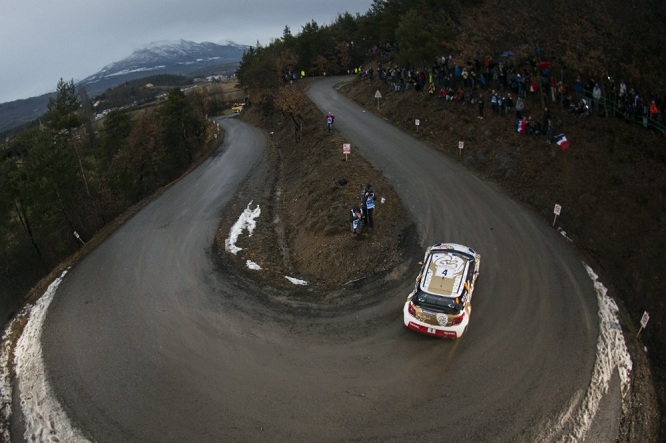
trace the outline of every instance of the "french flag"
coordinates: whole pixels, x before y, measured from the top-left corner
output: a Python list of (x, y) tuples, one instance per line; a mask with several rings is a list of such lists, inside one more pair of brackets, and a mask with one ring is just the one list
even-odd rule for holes
[(555, 140), (558, 145), (563, 152), (569, 148), (569, 143), (565, 135), (564, 134), (560, 134), (555, 136)]
[(518, 119), (515, 124), (515, 126), (516, 132), (521, 133), (525, 133), (526, 127), (526, 121), (522, 119)]

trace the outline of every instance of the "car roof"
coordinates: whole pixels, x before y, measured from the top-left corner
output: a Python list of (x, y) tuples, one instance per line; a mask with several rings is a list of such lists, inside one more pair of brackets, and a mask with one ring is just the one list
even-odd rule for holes
[[(430, 294), (448, 297), (457, 297), (461, 295), (465, 287), (466, 278), (471, 263), (474, 259), (474, 251), (466, 247), (457, 248), (461, 245), (444, 245), (438, 244), (432, 246), (429, 251), (423, 265), (423, 274), (419, 284), (420, 289)], [(466, 251), (461, 251), (462, 248), (466, 249)]]

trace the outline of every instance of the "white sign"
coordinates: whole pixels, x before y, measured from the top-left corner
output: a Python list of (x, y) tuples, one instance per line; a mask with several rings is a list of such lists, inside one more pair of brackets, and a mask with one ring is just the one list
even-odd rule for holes
[(638, 338), (640, 335), (642, 331), (646, 326), (649, 320), (649, 315), (647, 311), (644, 311), (640, 322), (641, 326), (636, 336)]
[(459, 141), (458, 146), (458, 147), (461, 151), (464, 147), (464, 141), (460, 140), (462, 141)]
[(552, 225), (554, 226), (557, 218), (560, 215), (561, 211), (561, 205), (557, 204), (555, 204), (554, 209), (554, 217)]
[(351, 145), (349, 143), (345, 143), (344, 145), (343, 143), (343, 154), (350, 154), (351, 152)]
[(380, 100), (382, 97), (382, 96), (379, 90), (377, 90), (374, 97), (376, 98), (377, 104), (377, 108), (379, 111), (380, 107)]
[(419, 119), (415, 119), (415, 125), (418, 126), (420, 125), (420, 121)]

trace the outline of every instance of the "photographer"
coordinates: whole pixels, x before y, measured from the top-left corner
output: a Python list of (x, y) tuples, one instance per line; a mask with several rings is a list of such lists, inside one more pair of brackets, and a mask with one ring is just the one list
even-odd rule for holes
[(367, 184), (364, 189), (362, 196), (362, 202), (365, 224), (370, 228), (374, 228), (373, 213), (375, 205), (375, 194), (373, 189), (371, 185)]

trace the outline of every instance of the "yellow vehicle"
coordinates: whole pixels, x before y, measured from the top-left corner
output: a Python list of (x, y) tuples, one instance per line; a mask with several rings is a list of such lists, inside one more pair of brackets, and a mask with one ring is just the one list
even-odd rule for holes
[(241, 113), (244, 107), (244, 103), (234, 103), (234, 104), (231, 109), (234, 113)]

